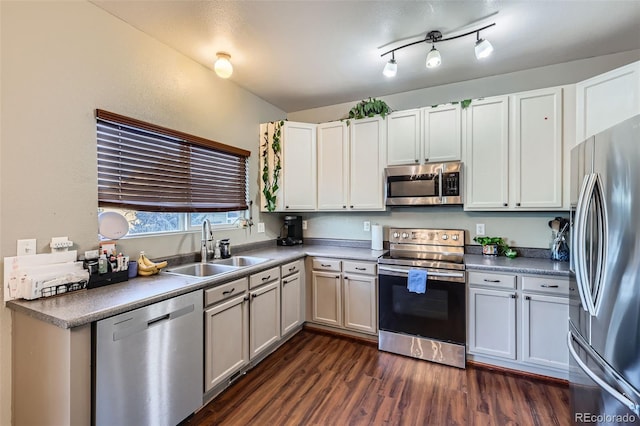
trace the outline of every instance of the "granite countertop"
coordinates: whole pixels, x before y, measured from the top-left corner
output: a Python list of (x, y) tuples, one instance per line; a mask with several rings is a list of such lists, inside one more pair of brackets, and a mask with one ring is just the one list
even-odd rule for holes
[(71, 328), (83, 325), (183, 294), (221, 284), (307, 256), (318, 256), (374, 262), (386, 251), (377, 251), (363, 248), (341, 247), (322, 245), (306, 245), (287, 247), (274, 247), (245, 251), (241, 255), (268, 258), (268, 261), (255, 265), (246, 267), (214, 277), (195, 277), (162, 272), (154, 276), (134, 278), (124, 282), (94, 289), (82, 290), (59, 296), (34, 300), (17, 300), (6, 302), (9, 308), (63, 328)]
[(550, 260), (551, 259), (517, 257), (512, 259), (502, 256), (497, 257), (471, 254), (465, 254), (464, 259), (467, 270), (503, 272), (510, 272), (524, 274), (551, 275), (569, 277), (569, 263)]

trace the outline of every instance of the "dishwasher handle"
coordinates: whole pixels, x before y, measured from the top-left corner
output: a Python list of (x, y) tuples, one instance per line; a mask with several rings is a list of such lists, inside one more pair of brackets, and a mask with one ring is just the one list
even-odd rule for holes
[(130, 336), (146, 330), (152, 327), (160, 324), (166, 321), (171, 321), (188, 314), (194, 312), (195, 308), (194, 304), (190, 304), (173, 311), (156, 317), (149, 320), (138, 320), (138, 322), (121, 330), (113, 331), (113, 341), (116, 341), (124, 339)]

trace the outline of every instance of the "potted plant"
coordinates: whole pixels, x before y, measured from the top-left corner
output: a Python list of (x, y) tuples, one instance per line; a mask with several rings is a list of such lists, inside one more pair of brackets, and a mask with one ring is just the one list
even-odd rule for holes
[(374, 117), (375, 115), (379, 115), (383, 118), (391, 112), (391, 110), (385, 101), (369, 97), (369, 100), (363, 100), (358, 103), (349, 111), (347, 119), (347, 125), (350, 125), (350, 119), (360, 119), (370, 117)]
[(491, 255), (493, 256), (504, 255), (510, 258), (513, 258), (517, 256), (517, 252), (509, 247), (505, 242), (502, 237), (495, 237), (481, 236), (483, 237), (475, 236), (474, 241), (482, 245), (483, 251), (483, 255)]

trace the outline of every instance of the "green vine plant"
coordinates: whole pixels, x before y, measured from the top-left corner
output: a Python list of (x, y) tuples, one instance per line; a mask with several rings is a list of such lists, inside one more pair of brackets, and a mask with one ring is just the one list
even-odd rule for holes
[(380, 115), (383, 119), (392, 111), (385, 101), (370, 97), (368, 100), (363, 100), (352, 107), (348, 114), (346, 124), (350, 125), (350, 119), (361, 119), (369, 117), (373, 117), (376, 115)]
[[(279, 179), (281, 168), (281, 159), (280, 155), (281, 149), (281, 129), (285, 121), (274, 122), (274, 128), (272, 136), (271, 144), (269, 144), (269, 134), (268, 125), (263, 137), (263, 143), (261, 147), (261, 155), (263, 159), (262, 177), (263, 185), (263, 194), (265, 198), (266, 205), (264, 206), (270, 213), (276, 210), (276, 195), (279, 188)], [(268, 157), (270, 148), (273, 153), (274, 157), (273, 175), (270, 175)]]

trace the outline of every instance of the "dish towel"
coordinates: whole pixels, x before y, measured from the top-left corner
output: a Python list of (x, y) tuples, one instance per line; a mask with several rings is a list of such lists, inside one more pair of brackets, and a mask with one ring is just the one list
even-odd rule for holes
[(408, 272), (408, 280), (407, 287), (408, 291), (420, 294), (424, 294), (426, 292), (427, 276), (428, 275), (426, 270), (410, 269)]

